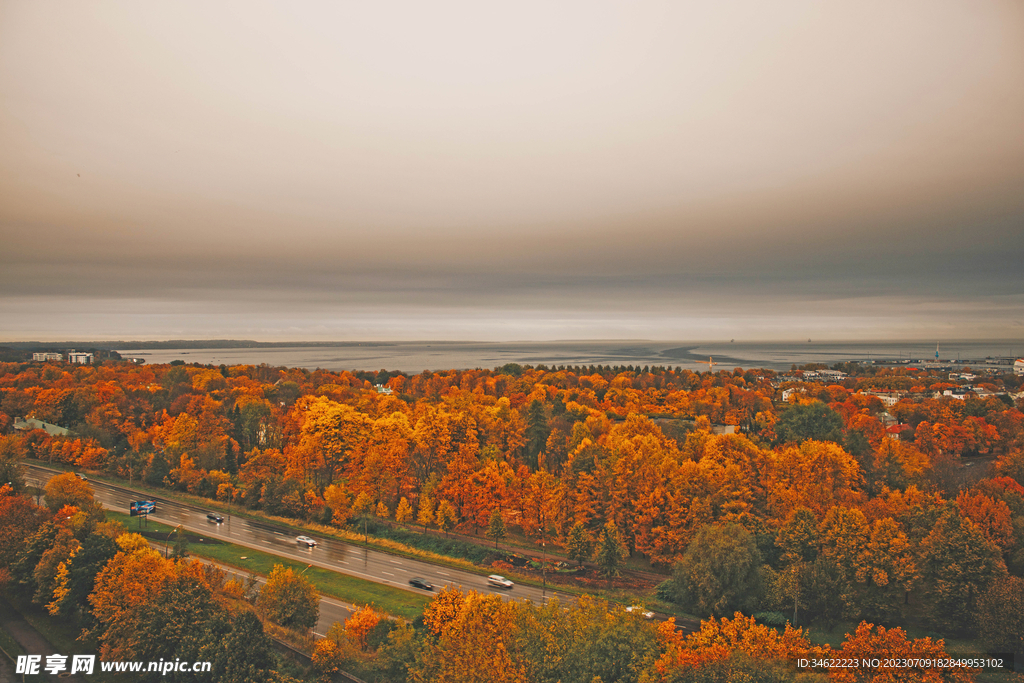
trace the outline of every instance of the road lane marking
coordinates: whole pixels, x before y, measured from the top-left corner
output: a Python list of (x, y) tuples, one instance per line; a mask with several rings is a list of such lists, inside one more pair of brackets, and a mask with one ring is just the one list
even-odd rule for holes
[(389, 572), (383, 571), (382, 572), (382, 573), (390, 576), (395, 576), (394, 574)]

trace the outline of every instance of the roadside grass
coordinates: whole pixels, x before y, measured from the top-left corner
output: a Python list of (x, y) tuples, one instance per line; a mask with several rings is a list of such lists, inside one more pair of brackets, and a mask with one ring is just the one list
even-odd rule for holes
[[(315, 566), (307, 568), (307, 563), (278, 556), (258, 550), (217, 540), (209, 543), (190, 543), (188, 548), (189, 554), (212, 560), (245, 572), (265, 576), (269, 574), (275, 564), (281, 564), (298, 572), (303, 572), (323, 595), (356, 604), (371, 604), (385, 612), (404, 619), (412, 620), (419, 616), (429, 600), (427, 596)], [(122, 522), (130, 532), (139, 532), (138, 523), (127, 514), (107, 511), (108, 518)], [(150, 520), (142, 531), (165, 536), (171, 534), (175, 527)], [(153, 538), (157, 542), (163, 544), (164, 540)]]
[[(360, 545), (397, 556), (424, 561), (440, 566), (478, 573), (490, 570), (487, 565), (413, 546), (400, 541), (363, 534), (362, 530), (335, 527), (278, 516), (183, 492), (149, 486), (141, 482), (127, 482), (105, 474), (89, 471), (89, 478), (109, 484), (145, 492), (151, 497), (170, 500), (258, 522), (271, 522), (298, 534), (313, 532), (322, 536), (335, 538), (353, 545)], [(668, 615), (683, 618), (694, 618), (670, 604), (657, 600), (653, 590), (628, 590), (621, 588), (596, 589), (564, 584), (547, 584), (550, 589), (576, 596), (588, 595), (623, 605), (642, 603)], [(514, 570), (502, 569), (501, 573), (519, 584), (540, 588), (545, 584), (541, 578)], [(437, 536), (417, 534), (413, 527), (389, 523), (390, 528), (402, 529), (407, 534), (421, 536), (425, 539), (424, 544), (440, 550), (444, 544), (434, 545), (433, 539), (441, 540)], [(31, 460), (34, 464), (69, 471), (75, 469), (65, 464)], [(641, 569), (630, 562), (632, 568)], [(470, 546), (468, 541), (460, 542)], [(647, 567), (641, 571), (651, 571)]]

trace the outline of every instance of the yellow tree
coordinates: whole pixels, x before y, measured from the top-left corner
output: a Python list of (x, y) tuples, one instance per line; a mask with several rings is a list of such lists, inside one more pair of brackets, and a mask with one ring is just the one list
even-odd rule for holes
[(87, 597), (97, 624), (92, 632), (99, 642), (102, 659), (131, 659), (133, 651), (131, 647), (134, 624), (127, 614), (137, 607), (153, 601), (173, 574), (173, 562), (166, 560), (157, 552), (149, 548), (144, 538), (136, 534), (122, 534), (115, 541), (121, 549), (96, 576), (94, 591)]
[(296, 409), (302, 412), (301, 424), (297, 446), (294, 450), (294, 456), (297, 460), (297, 467), (303, 471), (305, 479), (313, 483), (320, 492), (334, 481), (346, 466), (350, 452), (365, 440), (371, 428), (371, 423), (368, 416), (344, 404), (322, 397), (305, 397), (296, 403)]
[(848, 610), (857, 613), (855, 589), (854, 585), (859, 564), (868, 542), (870, 532), (865, 515), (859, 509), (837, 506), (830, 509), (820, 524), (819, 533), (822, 554), (834, 562), (842, 574), (842, 599)]
[(95, 507), (93, 488), (73, 473), (68, 472), (51, 477), (44, 488), (44, 500), (47, 507), (54, 513), (65, 506), (73, 506), (81, 510), (89, 510)]
[(464, 594), (460, 591), (446, 590), (439, 595), (424, 612), (424, 622), (437, 638), (428, 641), (422, 656), (410, 670), (410, 679), (417, 683), (526, 683), (530, 681), (523, 661), (511, 649), (517, 630), (517, 604), (503, 601), (498, 595)]
[(402, 524), (406, 523), (412, 520), (414, 515), (412, 507), (409, 502), (405, 497), (402, 497), (396, 509), (396, 513), (395, 515), (396, 521)]
[(807, 507), (820, 517), (830, 508), (837, 505), (851, 505), (863, 497), (858, 491), (862, 483), (860, 467), (855, 458), (834, 443), (808, 440), (796, 447), (792, 446), (784, 448), (775, 459), (770, 477), (769, 507), (774, 516), (784, 519), (796, 507)]
[(909, 591), (918, 577), (918, 572), (909, 540), (894, 520), (889, 517), (875, 521), (871, 528), (870, 537), (856, 563), (855, 577), (858, 585), (856, 601), (861, 613), (869, 618), (890, 619), (899, 613), (899, 604), (903, 595)]
[(316, 623), (319, 616), (319, 596), (315, 586), (307, 579), (289, 567), (278, 564), (273, 567), (257, 600), (257, 607), (265, 612), (272, 621), (288, 628), (312, 628)]

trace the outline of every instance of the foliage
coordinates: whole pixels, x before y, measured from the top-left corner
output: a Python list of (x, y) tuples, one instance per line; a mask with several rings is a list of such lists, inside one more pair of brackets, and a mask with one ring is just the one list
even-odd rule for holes
[(265, 612), (270, 620), (287, 628), (311, 628), (316, 624), (319, 617), (319, 596), (314, 585), (307, 579), (289, 567), (278, 564), (271, 571), (257, 598), (257, 607)]
[(673, 571), (671, 591), (675, 602), (702, 615), (722, 615), (738, 610), (748, 610), (757, 604), (761, 587), (761, 558), (753, 536), (739, 524), (731, 523), (723, 525), (707, 525), (700, 530)]
[(995, 579), (981, 596), (978, 603), (977, 621), (981, 637), (995, 651), (1014, 653), (1019, 662), (1024, 656), (1024, 579), (1013, 576), (1004, 576)]
[(412, 681), (537, 681), (543, 683), (590, 683), (595, 680), (638, 682), (650, 668), (658, 652), (657, 634), (653, 625), (626, 613), (622, 609), (610, 610), (607, 603), (584, 598), (565, 608), (556, 602), (543, 606), (527, 603), (501, 601), (500, 596), (446, 589), (425, 609), (424, 622), (431, 635), (409, 672)]
[(404, 524), (412, 520), (413, 518), (413, 512), (412, 507), (406, 497), (402, 497), (396, 510), (395, 518), (397, 522)]
[(507, 531), (505, 525), (503, 517), (500, 510), (494, 509), (490, 515), (487, 532), (488, 537), (495, 541), (495, 549), (500, 541), (505, 539), (507, 535)]
[(65, 506), (72, 506), (85, 510), (95, 505), (92, 488), (87, 482), (80, 479), (73, 473), (70, 472), (53, 476), (44, 487), (46, 505), (53, 513)]
[(839, 414), (820, 401), (815, 401), (809, 403), (790, 406), (781, 415), (774, 428), (780, 442), (784, 443), (799, 442), (809, 440), (841, 442), (843, 438), (844, 424)]
[(598, 565), (602, 574), (607, 577), (620, 575), (620, 567), (627, 553), (626, 549), (620, 539), (618, 530), (614, 522), (609, 520), (602, 529), (595, 552), (594, 560)]
[[(854, 634), (849, 634), (835, 657), (859, 660), (881, 658), (900, 660), (932, 660), (949, 658), (942, 640), (927, 638), (909, 640), (902, 628), (888, 629), (861, 621)], [(883, 668), (843, 668), (830, 671), (830, 680), (840, 683), (859, 683), (863, 681), (882, 681), (896, 683), (945, 683), (974, 681), (973, 670), (953, 667), (900, 667)]]
[(998, 549), (969, 518), (964, 517), (954, 508), (946, 512), (921, 544), (923, 559), (923, 575), (927, 583), (928, 595), (933, 604), (932, 616), (939, 625), (954, 632), (971, 632), (975, 626), (976, 602), (994, 580), (1005, 574), (1005, 568)]
[(572, 561), (575, 561), (582, 565), (583, 561), (591, 557), (593, 553), (593, 539), (585, 527), (581, 522), (577, 522), (571, 529), (566, 542), (566, 549), (568, 558)]
[(457, 516), (455, 511), (451, 504), (446, 500), (442, 500), (438, 507), (436, 515), (436, 522), (439, 528), (446, 534), (454, 528), (457, 522)]

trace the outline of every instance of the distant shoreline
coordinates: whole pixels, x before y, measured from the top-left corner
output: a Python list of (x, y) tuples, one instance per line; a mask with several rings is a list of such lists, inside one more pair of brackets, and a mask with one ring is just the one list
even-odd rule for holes
[[(425, 344), (458, 345), (520, 345), (611, 344), (634, 343), (660, 345), (677, 345), (681, 348), (666, 350), (685, 352), (698, 347), (710, 345), (722, 346), (734, 343), (724, 340), (697, 340), (683, 341), (640, 339), (580, 339), (491, 341), (469, 340), (423, 340), (307, 341), (279, 341), (275, 342), (231, 339), (201, 339), (197, 340), (168, 340), (146, 341), (121, 340), (49, 341), (0, 341), (0, 346), (11, 348), (57, 348), (76, 347), (115, 350), (178, 349), (306, 348), (341, 347), (384, 347)], [(911, 346), (934, 345), (935, 339), (878, 340), (835, 340), (829, 339), (811, 344), (855, 346)], [(941, 345), (1019, 345), (1024, 349), (1024, 339), (1017, 337), (982, 339), (939, 339)], [(745, 340), (735, 343), (737, 347), (762, 346), (803, 345), (802, 339), (787, 340)]]

